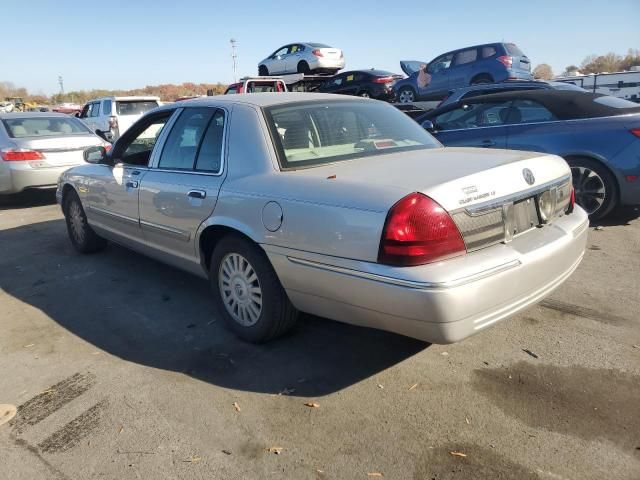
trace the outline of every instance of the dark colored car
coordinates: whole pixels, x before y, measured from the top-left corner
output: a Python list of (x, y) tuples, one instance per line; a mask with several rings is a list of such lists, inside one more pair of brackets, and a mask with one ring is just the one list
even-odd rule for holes
[(401, 76), (387, 71), (373, 69), (369, 70), (350, 71), (341, 73), (332, 77), (322, 84), (318, 90), (320, 92), (359, 96), (391, 102), (395, 100), (395, 94), (393, 86), (395, 82), (402, 78)]
[(450, 91), (448, 95), (438, 104), (438, 108), (454, 103), (460, 100), (489, 94), (513, 91), (519, 91), (539, 89), (547, 89), (566, 90), (586, 92), (586, 90), (575, 85), (561, 82), (529, 81), (507, 81), (503, 83), (474, 85)]
[(474, 46), (452, 51), (439, 56), (430, 62), (408, 61), (400, 61), (401, 68), (409, 77), (398, 82), (393, 86), (399, 103), (408, 103), (416, 101), (437, 100), (444, 98), (450, 90), (465, 87), (471, 85), (497, 83), (509, 80), (533, 80), (530, 61), (526, 55), (513, 43), (494, 43)]
[(561, 90), (529, 90), (494, 94), (471, 98), (429, 112), (415, 119), (447, 146), (487, 147), (546, 152), (562, 156), (571, 166), (577, 204), (581, 205), (593, 219), (601, 218), (618, 206), (640, 204), (640, 106), (626, 100), (599, 94)]

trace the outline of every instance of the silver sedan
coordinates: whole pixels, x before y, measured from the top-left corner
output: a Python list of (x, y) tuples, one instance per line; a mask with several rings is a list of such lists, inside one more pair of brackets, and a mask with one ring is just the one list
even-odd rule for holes
[(89, 165), (72, 168), (61, 176), (57, 196), (66, 217), (70, 241), (81, 253), (100, 250), (108, 239), (210, 280), (214, 300), (227, 325), (243, 339), (262, 343), (291, 329), (300, 311), (350, 323), (387, 330), (436, 343), (457, 342), (511, 316), (544, 298), (570, 276), (582, 259), (587, 236), (587, 215), (574, 203), (569, 166), (560, 157), (538, 153), (444, 147), (402, 112), (384, 102), (322, 94), (269, 93), (212, 97), (164, 106), (145, 115), (106, 153), (98, 147), (85, 151)]
[(319, 43), (293, 43), (280, 48), (259, 63), (258, 72), (261, 76), (280, 74), (305, 73), (329, 73), (334, 74), (345, 67), (345, 60), (342, 50)]
[(55, 188), (60, 174), (68, 168), (85, 163), (83, 157), (83, 150), (90, 146), (104, 146), (109, 145), (94, 134), (80, 121), (67, 115), (54, 113), (10, 113), (0, 115), (0, 194), (18, 193), (29, 188)]

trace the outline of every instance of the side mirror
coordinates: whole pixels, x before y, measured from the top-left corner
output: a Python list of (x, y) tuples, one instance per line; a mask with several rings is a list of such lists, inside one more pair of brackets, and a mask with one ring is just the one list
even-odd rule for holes
[(88, 163), (94, 164), (98, 164), (103, 163), (106, 158), (107, 154), (106, 149), (102, 146), (93, 146), (84, 150), (83, 154), (84, 160)]
[(429, 132), (433, 133), (435, 131), (435, 127), (432, 121), (430, 120), (424, 120), (421, 124), (422, 128)]
[(73, 115), (77, 118), (80, 118), (81, 114), (80, 112), (77, 112)]

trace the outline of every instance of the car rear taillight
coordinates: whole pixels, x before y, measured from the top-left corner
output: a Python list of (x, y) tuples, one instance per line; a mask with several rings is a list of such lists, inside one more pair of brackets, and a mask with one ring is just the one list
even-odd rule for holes
[(105, 150), (105, 152), (109, 152), (111, 150), (112, 146), (113, 145), (109, 143), (105, 143), (104, 145), (103, 143), (103, 146)]
[(23, 149), (5, 149), (0, 151), (0, 155), (4, 161), (20, 161), (41, 160), (45, 158), (41, 152), (33, 150)]
[(569, 204), (565, 212), (565, 213), (569, 214), (573, 212), (575, 207), (575, 190), (573, 186), (571, 188), (570, 195), (570, 199)]
[(391, 208), (387, 216), (383, 230), (378, 258), (379, 263), (401, 266), (411, 266), (420, 265), (464, 254), (466, 253), (466, 247), (459, 231), (448, 212), (436, 202), (427, 196), (417, 192), (404, 197)]
[(318, 49), (314, 49), (312, 52), (312, 54), (318, 57), (323, 57), (323, 56), (322, 52)]
[(109, 127), (110, 129), (114, 129), (118, 128), (118, 122), (117, 117), (113, 116), (110, 116), (109, 119)]
[(640, 128), (632, 128), (634, 129), (630, 129), (630, 133), (631, 133), (637, 137), (639, 137), (640, 139)]
[(385, 76), (387, 77), (374, 77), (372, 81), (374, 83), (382, 84), (391, 83), (395, 80), (394, 78), (390, 76)]
[(501, 62), (506, 68), (512, 68), (513, 64), (513, 57), (509, 56), (499, 56), (501, 57), (497, 57), (497, 60)]

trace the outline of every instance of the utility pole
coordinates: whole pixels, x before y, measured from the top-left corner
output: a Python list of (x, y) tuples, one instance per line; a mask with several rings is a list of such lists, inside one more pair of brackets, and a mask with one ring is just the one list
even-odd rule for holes
[(236, 44), (236, 40), (233, 38), (231, 38), (230, 41), (232, 53), (231, 55), (232, 59), (232, 64), (234, 83), (238, 82), (237, 81), (237, 61)]

